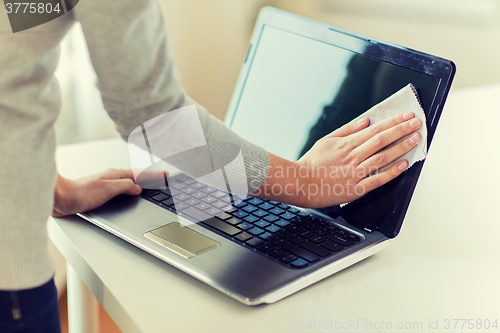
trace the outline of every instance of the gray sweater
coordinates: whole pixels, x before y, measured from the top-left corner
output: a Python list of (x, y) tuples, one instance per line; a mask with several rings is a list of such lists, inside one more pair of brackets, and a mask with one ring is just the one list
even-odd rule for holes
[[(5, 10), (0, 10), (0, 238), (0, 290), (24, 289), (41, 285), (50, 279), (54, 273), (53, 264), (47, 249), (48, 236), (46, 226), (47, 219), (51, 213), (56, 176), (55, 153), (56, 145), (53, 125), (58, 115), (61, 103), (60, 91), (54, 72), (58, 62), (60, 41), (75, 22), (81, 23), (89, 49), (91, 60), (98, 77), (98, 84), (106, 110), (114, 121), (121, 136), (126, 139), (132, 130), (146, 121), (160, 114), (194, 103), (184, 92), (170, 52), (160, 8), (154, 0), (122, 0), (118, 1), (86, 0), (80, 2), (73, 11), (53, 21), (23, 32), (12, 34)], [(240, 147), (243, 156), (249, 193), (256, 190), (264, 180), (269, 168), (269, 160), (266, 151), (240, 138), (198, 104), (197, 110), (208, 146), (220, 147), (219, 142), (230, 142)]]

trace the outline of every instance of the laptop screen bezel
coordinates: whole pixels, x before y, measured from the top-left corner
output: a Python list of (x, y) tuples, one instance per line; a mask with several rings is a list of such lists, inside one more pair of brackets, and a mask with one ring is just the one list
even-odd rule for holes
[[(226, 125), (230, 127), (236, 115), (239, 102), (245, 86), (245, 82), (251, 69), (252, 61), (258, 49), (258, 44), (265, 27), (269, 26), (335, 46), (376, 60), (385, 62), (439, 78), (440, 82), (436, 90), (427, 119), (427, 147), (430, 147), (441, 113), (455, 73), (455, 67), (454, 62), (421, 52), (375, 39), (338, 28), (330, 25), (305, 18), (270, 7), (265, 7), (260, 11), (250, 42), (249, 46), (225, 119)], [(317, 210), (333, 217), (341, 217), (352, 225), (369, 231), (376, 230), (391, 238), (395, 237), (399, 233), (420, 173), (425, 161), (420, 161), (407, 170), (402, 192), (408, 194), (398, 202), (393, 215), (394, 220), (391, 224), (391, 228), (381, 229), (376, 226), (371, 227), (359, 222), (353, 213), (360, 202), (354, 202), (348, 205), (350, 213), (338, 206)]]

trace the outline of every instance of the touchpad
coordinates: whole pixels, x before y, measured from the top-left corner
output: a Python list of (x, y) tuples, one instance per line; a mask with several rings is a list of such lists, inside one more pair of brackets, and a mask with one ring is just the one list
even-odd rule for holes
[(186, 258), (190, 258), (198, 255), (220, 246), (221, 244), (193, 230), (188, 227), (182, 226), (177, 222), (173, 222), (144, 234), (144, 236), (153, 241)]

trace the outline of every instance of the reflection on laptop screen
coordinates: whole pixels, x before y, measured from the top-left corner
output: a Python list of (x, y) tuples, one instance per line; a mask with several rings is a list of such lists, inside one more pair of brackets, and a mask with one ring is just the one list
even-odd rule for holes
[[(439, 83), (438, 78), (361, 55), (339, 47), (269, 26), (265, 26), (255, 52), (248, 75), (231, 123), (231, 128), (244, 138), (264, 148), (272, 153), (291, 160), (297, 160), (319, 139), (350, 121), (410, 83), (416, 87), (427, 115)], [(403, 176), (361, 198), (367, 202), (393, 213), (397, 205), (404, 178)]]

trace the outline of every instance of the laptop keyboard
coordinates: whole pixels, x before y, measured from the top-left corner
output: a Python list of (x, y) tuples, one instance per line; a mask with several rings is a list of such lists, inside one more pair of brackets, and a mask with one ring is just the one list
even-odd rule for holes
[[(140, 196), (159, 206), (195, 222), (201, 221), (200, 225), (212, 230), (238, 244), (248, 248), (291, 268), (303, 268), (313, 264), (361, 241), (361, 237), (331, 222), (325, 221), (289, 205), (274, 201), (248, 196), (235, 205), (231, 195), (197, 181), (185, 175), (180, 175), (171, 179), (166, 190), (156, 190), (144, 189)], [(172, 196), (175, 195), (175, 205)]]

